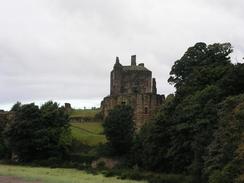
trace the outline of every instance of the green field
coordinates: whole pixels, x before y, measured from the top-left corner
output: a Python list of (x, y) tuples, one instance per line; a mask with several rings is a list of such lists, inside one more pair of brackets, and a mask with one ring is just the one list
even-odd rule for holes
[(71, 123), (71, 130), (73, 138), (77, 140), (83, 144), (89, 145), (90, 146), (94, 146), (99, 144), (100, 143), (105, 143), (106, 141), (105, 135), (102, 134), (103, 130), (103, 128), (101, 122), (85, 122), (81, 123)]
[(70, 115), (72, 117), (88, 117), (92, 118), (95, 117), (96, 114), (100, 112), (100, 109), (76, 109), (72, 110), (72, 111)]
[(107, 178), (102, 175), (96, 175), (88, 174), (85, 172), (72, 169), (64, 169), (56, 168), (58, 169), (42, 168), (38, 168), (28, 167), (18, 166), (0, 165), (0, 176), (12, 176), (22, 178), (25, 180), (34, 181), (40, 181), (43, 183), (137, 183), (138, 181), (123, 180), (119, 180), (115, 177), (111, 178)]

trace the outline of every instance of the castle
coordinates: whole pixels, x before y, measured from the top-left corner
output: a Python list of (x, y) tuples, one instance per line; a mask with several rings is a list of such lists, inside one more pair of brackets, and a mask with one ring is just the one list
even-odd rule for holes
[(142, 62), (137, 66), (136, 59), (136, 54), (131, 57), (131, 66), (125, 66), (121, 65), (118, 57), (116, 57), (116, 62), (111, 72), (110, 81), (110, 95), (104, 98), (101, 104), (102, 113), (105, 118), (111, 109), (118, 105), (124, 104), (131, 105), (134, 110), (134, 119), (136, 127), (139, 128), (147, 121), (150, 119), (159, 106), (163, 103), (164, 99), (164, 95), (157, 95), (156, 79), (154, 77), (152, 80), (152, 72), (146, 68)]

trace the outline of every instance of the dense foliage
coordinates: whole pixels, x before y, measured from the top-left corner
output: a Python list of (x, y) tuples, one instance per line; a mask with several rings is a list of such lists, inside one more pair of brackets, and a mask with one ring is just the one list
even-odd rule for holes
[(104, 132), (108, 141), (108, 145), (110, 145), (114, 153), (118, 155), (122, 155), (129, 152), (130, 149), (132, 145), (134, 134), (134, 128), (133, 115), (133, 111), (131, 107), (126, 105), (119, 105), (109, 112), (109, 113), (105, 120), (103, 125), (104, 127)]
[(229, 43), (208, 45), (204, 43), (198, 43), (188, 49), (181, 59), (177, 60), (173, 66), (170, 75), (169, 82), (175, 86), (176, 90), (175, 95), (167, 97), (165, 102), (160, 111), (154, 118), (152, 123), (145, 125), (138, 135), (134, 148), (136, 156), (135, 163), (146, 169), (156, 171), (170, 173), (191, 174), (194, 178), (194, 182), (223, 182), (223, 179), (217, 180), (216, 176), (222, 177), (230, 183), (235, 181), (240, 174), (240, 161), (243, 161), (243, 140), (241, 144), (241, 134), (243, 134), (243, 116), (244, 111), (242, 108), (243, 96), (239, 94), (244, 93), (244, 64), (232, 64), (229, 55), (232, 51), (232, 47)]
[(218, 126), (216, 131), (215, 131), (213, 139), (208, 147), (207, 151), (208, 153), (205, 160), (205, 173), (210, 174), (210, 182), (225, 183), (230, 183), (234, 182), (234, 179), (239, 175), (241, 171), (240, 167), (243, 166), (243, 159), (240, 158), (244, 158), (243, 153), (239, 147), (243, 146), (244, 140), (243, 142), (242, 135), (244, 132), (244, 94), (242, 94), (237, 96), (229, 97), (222, 102), (219, 106), (218, 114), (219, 120)]
[(6, 156), (7, 149), (6, 145), (4, 141), (4, 138), (3, 133), (7, 123), (8, 119), (9, 118), (5, 115), (3, 113), (0, 117), (0, 159), (5, 158)]
[(5, 129), (4, 135), (7, 142), (7, 146), (11, 149), (12, 153), (14, 154), (18, 161), (25, 162), (29, 162), (35, 160), (44, 160), (50, 158), (61, 158), (65, 156), (68, 152), (69, 146), (71, 142), (68, 119), (68, 116), (63, 107), (59, 107), (57, 103), (50, 102), (43, 104), (40, 108), (33, 103), (24, 105), (22, 105), (19, 103), (13, 106), (12, 111), (14, 114), (14, 118), (10, 121)]

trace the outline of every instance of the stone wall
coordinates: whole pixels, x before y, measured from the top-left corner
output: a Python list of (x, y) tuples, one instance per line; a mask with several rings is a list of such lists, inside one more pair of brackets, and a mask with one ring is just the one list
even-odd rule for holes
[(150, 120), (153, 115), (157, 110), (164, 100), (164, 96), (163, 95), (149, 94), (132, 94), (134, 95), (130, 95), (110, 96), (103, 99), (101, 106), (102, 112), (105, 118), (108, 115), (109, 111), (113, 109), (116, 105), (130, 105), (134, 110), (134, 120), (137, 128), (139, 128), (146, 122)]

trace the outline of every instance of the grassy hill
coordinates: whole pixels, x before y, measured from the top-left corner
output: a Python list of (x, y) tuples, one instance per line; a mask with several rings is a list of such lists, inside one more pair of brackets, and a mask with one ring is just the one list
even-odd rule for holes
[(28, 167), (18, 166), (0, 165), (0, 176), (12, 176), (22, 178), (27, 181), (36, 181), (44, 183), (105, 183), (140, 183), (137, 181), (123, 180), (119, 180), (115, 177), (111, 178), (107, 178), (102, 175), (97, 175), (87, 174), (86, 172), (72, 169), (63, 169), (59, 168), (55, 169), (47, 168), (38, 168)]
[[(70, 116), (71, 126), (71, 130), (73, 138), (85, 145), (94, 146), (99, 144), (100, 143), (105, 143), (106, 141), (105, 135), (103, 135), (103, 131), (102, 122), (97, 120), (96, 116), (100, 111), (100, 109), (74, 109), (73, 111), (72, 109)], [(88, 119), (88, 121), (84, 121), (84, 119)]]
[(106, 138), (105, 135), (102, 134), (103, 130), (102, 123), (100, 122), (84, 122), (82, 123), (71, 123), (71, 131), (73, 138), (77, 140), (83, 144), (89, 145), (90, 146), (94, 146), (99, 144), (100, 143), (104, 143), (106, 142)]

